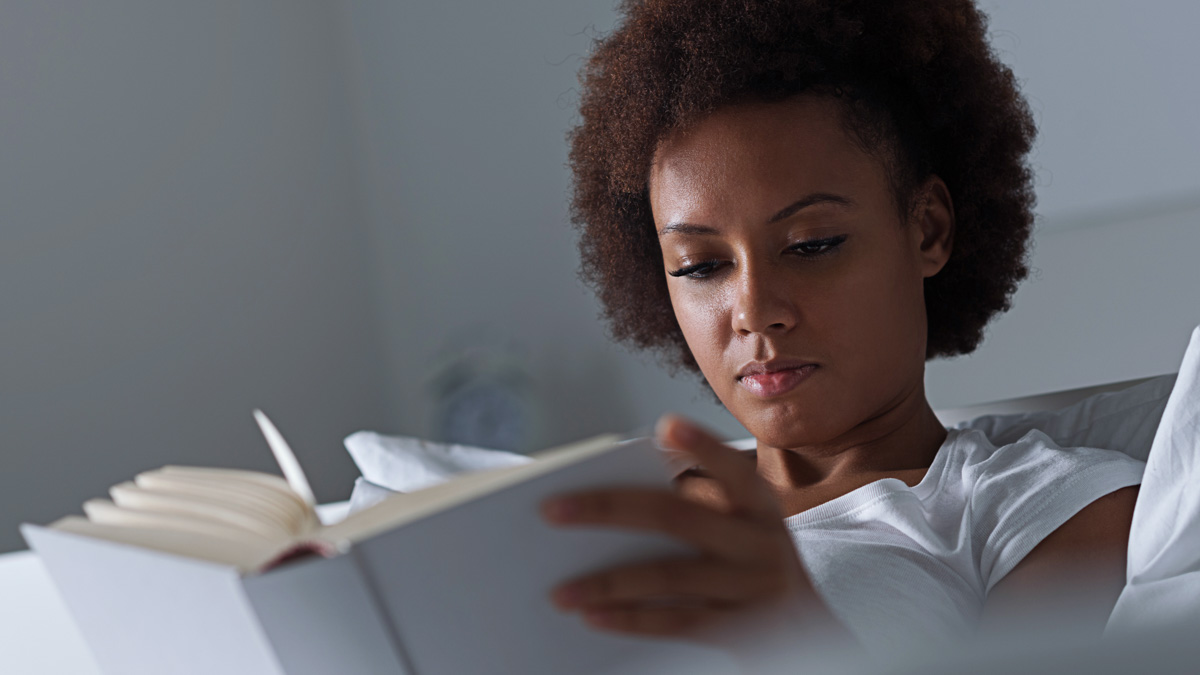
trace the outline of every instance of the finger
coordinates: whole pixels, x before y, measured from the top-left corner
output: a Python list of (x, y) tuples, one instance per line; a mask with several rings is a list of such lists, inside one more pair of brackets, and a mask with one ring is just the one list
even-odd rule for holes
[(613, 608), (590, 609), (583, 613), (584, 620), (591, 626), (604, 630), (621, 633), (665, 637), (679, 637), (696, 631), (701, 627), (714, 623), (723, 616), (720, 610), (704, 607), (615, 607)]
[(737, 511), (730, 502), (727, 495), (718, 482), (697, 470), (693, 470), (682, 475), (673, 481), (673, 487), (679, 495), (688, 500), (708, 507), (723, 513), (732, 514)]
[(756, 471), (755, 464), (738, 451), (728, 447), (714, 436), (681, 417), (673, 415), (664, 415), (656, 426), (656, 435), (659, 443), (694, 456), (703, 466), (705, 472), (719, 482), (733, 507), (738, 510), (759, 517), (779, 519), (778, 508)]
[(760, 522), (721, 512), (693, 502), (671, 491), (645, 488), (615, 488), (574, 493), (553, 498), (543, 504), (543, 515), (555, 524), (616, 526), (658, 532), (675, 537), (719, 558), (736, 561), (750, 561), (766, 559), (775, 552), (770, 547), (776, 537), (779, 524), (776, 520)]
[(640, 601), (684, 597), (701, 601), (701, 605), (720, 604), (729, 606), (754, 602), (785, 590), (782, 575), (771, 571), (732, 565), (718, 560), (698, 558), (673, 558), (614, 568), (560, 585), (553, 591), (553, 601), (562, 609), (582, 608), (587, 606), (636, 604)]

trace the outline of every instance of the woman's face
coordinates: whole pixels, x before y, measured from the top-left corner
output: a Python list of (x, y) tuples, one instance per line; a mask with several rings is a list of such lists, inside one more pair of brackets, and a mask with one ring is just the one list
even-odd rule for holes
[(902, 224), (881, 161), (858, 148), (843, 131), (838, 105), (833, 99), (805, 96), (777, 103), (750, 103), (726, 107), (663, 142), (657, 151), (650, 175), (650, 199), (675, 316), (702, 372), (722, 402), (759, 441), (781, 449), (837, 443), (865, 423), (918, 394), (923, 399), (926, 324), (922, 279), (937, 273), (949, 255), (954, 214), (941, 180), (926, 182), (913, 217)]

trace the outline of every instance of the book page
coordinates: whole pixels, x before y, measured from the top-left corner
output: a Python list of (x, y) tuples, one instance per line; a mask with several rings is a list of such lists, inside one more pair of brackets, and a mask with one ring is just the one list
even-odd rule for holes
[(245, 471), (170, 466), (140, 474), (133, 479), (137, 487), (161, 493), (185, 495), (218, 500), (251, 516), (282, 527), (298, 535), (318, 526), (319, 522), (314, 511), (289, 489), (283, 481), (276, 476)]
[(220, 533), (185, 530), (170, 528), (134, 527), (100, 524), (78, 516), (69, 516), (52, 523), (49, 527), (56, 530), (87, 536), (236, 567), (242, 573), (258, 570), (279, 556), (283, 551), (279, 545), (257, 537), (240, 537), (230, 531)]
[(109, 492), (113, 502), (121, 508), (155, 512), (201, 519), (224, 526), (237, 528), (248, 533), (275, 539), (288, 539), (300, 533), (302, 522), (289, 522), (269, 512), (248, 513), (245, 509), (213, 496), (182, 493), (141, 488), (132, 482), (125, 482), (112, 487)]
[(114, 500), (94, 499), (83, 504), (87, 518), (70, 517), (54, 523), (53, 528), (210, 561), (236, 565), (242, 571), (255, 570), (292, 550), (319, 525), (315, 512), (275, 475), (248, 471), (170, 466), (140, 474), (133, 481), (119, 484), (109, 490)]

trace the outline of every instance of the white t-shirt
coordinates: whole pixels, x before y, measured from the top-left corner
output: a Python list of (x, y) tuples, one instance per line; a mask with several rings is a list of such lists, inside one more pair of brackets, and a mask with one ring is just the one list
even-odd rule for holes
[(1091, 502), (1118, 489), (1140, 483), (1145, 464), (1116, 451), (1087, 448), (1061, 448), (1042, 432), (1032, 431), (1014, 443), (996, 447), (978, 430), (951, 430), (923, 480), (911, 488), (898, 478), (877, 481), (784, 520), (815, 586), (833, 612), (869, 651), (898, 649), (970, 635), (975, 629), (988, 591), (1046, 537)]

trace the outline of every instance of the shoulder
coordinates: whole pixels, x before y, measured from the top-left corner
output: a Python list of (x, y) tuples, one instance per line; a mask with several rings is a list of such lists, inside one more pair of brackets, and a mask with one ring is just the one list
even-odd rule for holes
[(1108, 552), (1120, 558), (1122, 574), (1134, 509), (1139, 491), (1137, 484), (1117, 489), (1099, 497), (1085, 506), (1042, 540), (1013, 570), (1001, 583), (1012, 586), (1035, 579), (1039, 576), (1039, 571), (1055, 568), (1061, 563), (1077, 564), (1077, 568), (1085, 568), (1096, 561), (1096, 555)]
[[(1109, 498), (1105, 497), (1140, 483), (1145, 464), (1116, 451), (1094, 448), (1060, 447), (1042, 432), (1032, 431), (1013, 443), (997, 446), (991, 444), (981, 432), (971, 430), (957, 440), (963, 447), (961, 482), (971, 519), (971, 529), (984, 590), (988, 591), (1049, 537), (1072, 539), (1075, 535), (1093, 528), (1097, 522), (1112, 515), (1109, 510), (1127, 508), (1131, 515), (1136, 489)], [(1047, 548), (1057, 546), (1052, 539)]]
[(1072, 619), (1098, 630), (1102, 629), (1125, 583), (1128, 544), (1134, 509), (1139, 491), (1138, 486), (1128, 486), (1108, 493), (1092, 501), (1043, 539), (1005, 576), (996, 583), (989, 594), (985, 610), (985, 620), (993, 622), (1004, 620), (1035, 604), (1038, 610), (1070, 614)]

